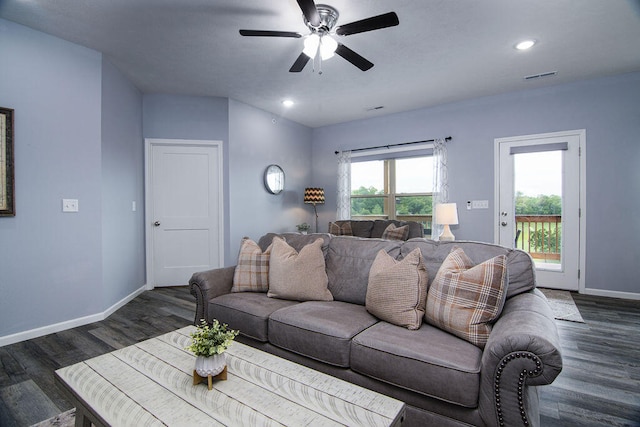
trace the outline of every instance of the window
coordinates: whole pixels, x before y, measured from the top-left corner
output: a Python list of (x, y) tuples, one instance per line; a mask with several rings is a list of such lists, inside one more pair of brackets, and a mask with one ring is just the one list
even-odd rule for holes
[(433, 166), (431, 156), (353, 162), (351, 166), (351, 219), (391, 219), (422, 222), (427, 233), (430, 233), (432, 212)]

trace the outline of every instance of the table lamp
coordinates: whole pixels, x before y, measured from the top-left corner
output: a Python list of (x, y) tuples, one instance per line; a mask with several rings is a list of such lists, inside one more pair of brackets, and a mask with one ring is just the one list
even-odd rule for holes
[(439, 236), (439, 240), (444, 241), (454, 241), (455, 237), (448, 226), (458, 224), (458, 219), (457, 208), (456, 203), (442, 203), (436, 205), (435, 213), (436, 219), (436, 223), (444, 225), (443, 233)]

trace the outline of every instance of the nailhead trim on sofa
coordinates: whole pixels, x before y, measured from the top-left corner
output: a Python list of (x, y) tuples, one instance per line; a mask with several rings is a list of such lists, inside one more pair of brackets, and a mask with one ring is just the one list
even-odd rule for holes
[(526, 352), (516, 352), (508, 355), (504, 357), (498, 367), (495, 377), (495, 382), (494, 386), (496, 406), (499, 425), (503, 427), (505, 426), (500, 399), (500, 381), (502, 373), (504, 369), (510, 361), (525, 357), (532, 360), (536, 365), (536, 370), (529, 370), (525, 369), (520, 373), (518, 383), (518, 401), (520, 413), (523, 423), (527, 427), (529, 423), (524, 405), (523, 392), (524, 381), (528, 377), (535, 377), (541, 374), (541, 362), (537, 356)]

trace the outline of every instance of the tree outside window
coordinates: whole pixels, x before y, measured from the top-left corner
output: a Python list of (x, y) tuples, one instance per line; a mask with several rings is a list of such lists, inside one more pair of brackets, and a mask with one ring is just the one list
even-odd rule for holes
[(421, 222), (430, 233), (432, 210), (432, 174), (433, 169), (431, 156), (419, 157), (353, 162), (351, 166), (351, 218), (356, 219), (391, 219)]

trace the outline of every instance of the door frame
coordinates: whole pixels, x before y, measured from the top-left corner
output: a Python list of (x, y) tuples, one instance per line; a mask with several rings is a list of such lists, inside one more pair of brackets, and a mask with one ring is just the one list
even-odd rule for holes
[(494, 223), (494, 243), (499, 244), (500, 221), (498, 215), (500, 211), (500, 172), (499, 168), (500, 164), (500, 143), (509, 142), (516, 142), (537, 139), (564, 137), (577, 137), (579, 142), (579, 219), (578, 266), (579, 270), (578, 277), (578, 293), (585, 293), (586, 261), (586, 129), (573, 130), (547, 133), (525, 135), (510, 137), (498, 138), (494, 139), (494, 215), (492, 216)]
[(146, 289), (150, 290), (154, 289), (155, 278), (154, 275), (154, 261), (153, 221), (154, 216), (151, 184), (153, 175), (152, 164), (153, 147), (160, 146), (171, 146), (182, 147), (186, 146), (199, 147), (217, 147), (219, 151), (218, 162), (218, 192), (219, 202), (218, 222), (217, 226), (220, 231), (218, 246), (219, 252), (218, 261), (220, 266), (224, 266), (224, 196), (223, 191), (224, 187), (223, 182), (224, 175), (223, 170), (224, 148), (223, 141), (219, 140), (197, 140), (173, 139), (145, 138), (145, 241), (146, 263)]

